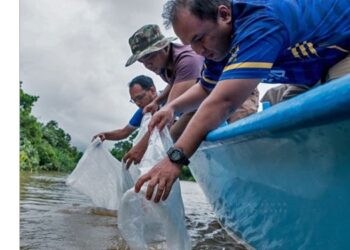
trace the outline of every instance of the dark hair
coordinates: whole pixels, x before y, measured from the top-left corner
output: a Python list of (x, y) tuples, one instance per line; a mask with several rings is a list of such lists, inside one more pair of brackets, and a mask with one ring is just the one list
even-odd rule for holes
[(164, 20), (163, 25), (168, 28), (176, 21), (178, 10), (182, 8), (187, 9), (195, 16), (201, 20), (208, 20), (217, 21), (217, 7), (221, 5), (226, 5), (224, 6), (230, 7), (230, 0), (168, 0), (163, 7), (163, 11), (162, 16)]
[(131, 88), (137, 84), (141, 86), (144, 90), (149, 90), (150, 88), (155, 86), (153, 82), (152, 78), (149, 77), (144, 75), (139, 75), (131, 80), (128, 85), (130, 89)]

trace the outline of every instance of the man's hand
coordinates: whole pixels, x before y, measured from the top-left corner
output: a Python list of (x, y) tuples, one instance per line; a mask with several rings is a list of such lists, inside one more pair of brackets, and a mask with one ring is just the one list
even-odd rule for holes
[(143, 110), (143, 114), (145, 114), (149, 112), (152, 114), (153, 114), (158, 110), (159, 106), (155, 100), (153, 101), (146, 106), (145, 106)]
[(171, 107), (167, 106), (165, 106), (162, 108), (157, 112), (153, 115), (151, 121), (149, 122), (148, 129), (151, 133), (156, 126), (159, 130), (160, 131), (162, 131), (164, 127), (168, 124), (172, 124), (174, 120), (174, 111)]
[(128, 153), (124, 156), (123, 160), (126, 164), (126, 168), (128, 169), (132, 163), (137, 164), (139, 164), (140, 163), (147, 148), (147, 142), (146, 144), (142, 143), (138, 143), (128, 151)]
[(95, 139), (95, 138), (99, 137), (101, 140), (102, 143), (106, 138), (105, 133), (100, 133), (94, 136), (93, 137), (91, 141), (94, 141)]
[(178, 165), (171, 162), (167, 156), (157, 164), (147, 173), (139, 178), (135, 185), (135, 192), (138, 193), (145, 182), (149, 181), (148, 184), (146, 194), (146, 199), (151, 200), (155, 187), (157, 186), (156, 196), (155, 194), (154, 202), (159, 202), (161, 198), (163, 201), (166, 200), (171, 190), (173, 184), (180, 174), (181, 170), (181, 166)]

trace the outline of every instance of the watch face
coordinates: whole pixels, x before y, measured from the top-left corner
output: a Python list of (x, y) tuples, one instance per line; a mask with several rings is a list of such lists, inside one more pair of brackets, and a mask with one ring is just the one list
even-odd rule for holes
[(179, 150), (174, 150), (171, 154), (171, 156), (172, 160), (177, 161), (181, 159), (181, 152), (177, 151)]

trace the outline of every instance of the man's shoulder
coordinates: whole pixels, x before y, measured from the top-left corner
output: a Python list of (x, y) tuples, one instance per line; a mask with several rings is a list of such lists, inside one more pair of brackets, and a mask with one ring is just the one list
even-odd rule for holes
[(192, 58), (196, 60), (204, 58), (196, 53), (191, 47), (190, 45), (184, 45), (180, 44), (172, 43), (172, 57), (175, 62), (177, 62), (185, 58)]

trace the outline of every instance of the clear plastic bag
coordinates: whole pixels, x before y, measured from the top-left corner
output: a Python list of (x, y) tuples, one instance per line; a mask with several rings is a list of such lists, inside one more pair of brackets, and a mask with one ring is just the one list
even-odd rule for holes
[[(88, 147), (72, 173), (67, 177), (66, 184), (86, 195), (91, 199), (95, 206), (112, 210), (118, 210), (122, 196), (126, 191), (134, 186), (134, 184), (140, 175), (139, 165), (132, 164), (127, 171), (124, 164), (115, 159), (111, 154), (104, 146), (99, 137), (97, 137)], [(144, 117), (138, 134), (134, 141), (134, 144), (141, 140), (144, 135), (147, 131), (147, 125), (151, 118), (151, 116), (149, 115)]]
[(130, 174), (122, 164), (116, 159), (112, 155), (104, 146), (100, 139), (96, 138), (88, 147), (72, 173), (67, 177), (66, 184), (86, 195), (91, 199), (95, 206), (112, 210), (118, 210), (122, 196), (126, 191), (134, 186), (133, 180)]
[[(134, 189), (127, 190), (122, 199), (122, 203), (119, 209), (118, 220), (118, 226), (125, 240), (132, 249), (147, 249), (151, 243), (166, 241), (166, 249), (173, 250), (182, 250), (191, 249), (191, 242), (185, 224), (185, 216), (179, 181), (177, 180), (174, 184), (170, 193), (166, 201), (161, 201), (157, 204), (144, 198), (147, 187), (147, 182), (143, 187), (139, 193), (135, 193)], [(156, 128), (151, 136), (148, 148), (140, 164), (140, 169), (142, 174), (147, 172), (166, 155), (167, 149), (173, 144), (168, 130), (166, 128), (160, 133)]]
[[(167, 200), (156, 203), (145, 199), (147, 182), (138, 194), (134, 192), (134, 184), (141, 174), (148, 172), (151, 168), (165, 156), (168, 148), (173, 144), (168, 130), (164, 129), (161, 133), (154, 131), (151, 136), (147, 150), (140, 164), (138, 165), (131, 165), (128, 172), (122, 163), (115, 159), (107, 149), (105, 149), (99, 138), (95, 139), (89, 146), (75, 169), (67, 179), (66, 183), (70, 186), (90, 197), (94, 204), (98, 207), (114, 210), (118, 210), (118, 226), (124, 238), (130, 247), (135, 250), (143, 249), (147, 249), (151, 244), (159, 242), (166, 242), (166, 249), (173, 250), (184, 250), (191, 249), (191, 242), (185, 224), (185, 220), (184, 209), (179, 182), (178, 180), (175, 182)], [(136, 144), (147, 131), (147, 127), (151, 118), (151, 114), (146, 114), (143, 119), (138, 136), (134, 139)]]

